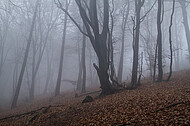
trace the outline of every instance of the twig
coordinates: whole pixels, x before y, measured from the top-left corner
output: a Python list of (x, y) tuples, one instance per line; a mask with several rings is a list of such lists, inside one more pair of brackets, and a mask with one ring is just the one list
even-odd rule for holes
[(181, 102), (175, 103), (165, 107), (159, 109), (154, 112), (157, 112), (162, 111), (166, 109), (171, 108), (180, 104), (188, 104), (186, 105), (190, 104), (190, 101), (184, 101), (186, 102)]
[(43, 109), (45, 109), (49, 107), (49, 108), (52, 107), (50, 108), (55, 107), (62, 107), (66, 105), (61, 105), (51, 106), (51, 105), (47, 107), (42, 107), (38, 109), (28, 112), (16, 115), (14, 115), (6, 117), (0, 119), (0, 122), (2, 120), (6, 120), (7, 119), (21, 117), (22, 116), (31, 114), (31, 115)]
[(48, 112), (47, 111), (51, 106), (51, 105), (47, 107), (43, 110), (42, 111), (37, 113), (33, 116), (27, 121), (26, 126), (28, 126), (30, 123), (31, 122), (36, 119), (37, 116), (41, 114)]

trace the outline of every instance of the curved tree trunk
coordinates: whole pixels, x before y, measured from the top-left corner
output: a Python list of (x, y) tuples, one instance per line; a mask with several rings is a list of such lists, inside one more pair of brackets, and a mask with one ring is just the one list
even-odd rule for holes
[(63, 11), (64, 11), (78, 28), (80, 31), (82, 33), (88, 37), (98, 57), (99, 62), (99, 66), (98, 67), (95, 63), (94, 66), (96, 68), (99, 78), (102, 90), (102, 95), (106, 95), (114, 92), (113, 91), (109, 78), (111, 77), (108, 74), (109, 63), (108, 58), (108, 48), (107, 41), (108, 37), (107, 37), (109, 29), (108, 24), (109, 26), (109, 2), (108, 0), (104, 0), (103, 3), (103, 19), (102, 30), (100, 33), (100, 27), (97, 13), (97, 0), (91, 0), (88, 2), (80, 0), (75, 0), (78, 6), (80, 14), (81, 17), (86, 29), (86, 32), (83, 31), (83, 29), (81, 29), (79, 25), (73, 18), (66, 9), (64, 9), (60, 1), (58, 0), (56, 3), (59, 8)]

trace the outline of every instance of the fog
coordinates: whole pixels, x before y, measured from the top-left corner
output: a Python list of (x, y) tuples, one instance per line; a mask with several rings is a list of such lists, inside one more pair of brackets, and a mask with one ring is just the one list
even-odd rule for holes
[[(36, 0), (0, 0), (0, 110), (11, 104), (15, 93), (25, 54), (27, 45), (31, 31), (35, 11), (37, 7), (36, 15), (28, 56), (20, 91), (18, 98), (18, 102), (24, 101), (25, 102), (30, 101), (30, 93), (32, 80), (32, 76), (33, 75), (39, 60), (39, 67), (36, 72), (36, 76), (34, 82), (34, 99), (41, 95), (46, 96), (54, 96), (58, 77), (61, 51), (63, 37), (65, 18), (65, 12), (59, 8), (60, 6), (57, 0), (39, 0), (38, 6)], [(113, 46), (113, 60), (116, 76), (117, 76), (119, 67), (122, 44), (122, 29), (123, 15), (125, 16), (127, 10), (127, 6), (130, 2), (129, 13), (126, 23), (124, 42), (124, 54), (122, 78), (122, 82), (126, 81), (131, 82), (133, 59), (133, 20), (135, 20), (135, 3), (133, 0), (129, 0), (129, 3), (124, 0), (110, 0), (110, 16), (112, 13), (113, 19), (113, 34), (112, 38)], [(67, 16), (66, 33), (65, 37), (63, 61), (60, 92), (64, 93), (68, 91), (77, 92), (77, 84), (81, 63), (83, 40), (83, 35), (79, 30), (75, 23)], [(140, 68), (141, 62), (141, 54), (143, 51), (142, 78), (151, 77), (150, 64), (148, 53), (149, 50), (149, 55), (154, 56), (150, 59), (154, 61), (157, 38), (157, 3), (152, 7), (155, 1), (153, 0), (145, 0), (145, 2), (141, 9), (141, 17), (145, 16), (140, 24), (139, 49), (139, 62), (138, 69)], [(173, 71), (178, 71), (190, 68), (188, 47), (181, 6), (176, 0), (174, 18), (173, 16), (172, 35), (173, 59)], [(170, 21), (170, 17), (172, 10), (172, 0), (166, 0), (164, 3), (164, 12), (162, 26), (162, 53), (163, 73), (165, 74), (169, 73), (170, 59), (169, 29)], [(98, 64), (99, 60), (89, 38), (86, 36), (85, 64), (86, 62), (86, 92), (89, 88), (96, 87), (100, 87), (100, 84), (96, 69), (94, 68), (93, 63)], [(77, 4), (74, 0), (69, 1), (68, 12), (77, 23), (81, 29), (83, 24)], [(98, 15), (100, 31), (102, 30), (103, 20), (103, 3), (101, 0), (97, 0)], [(66, 0), (60, 0), (61, 4), (65, 9)], [(186, 11), (190, 11), (189, 3), (186, 3)], [(190, 25), (190, 15), (187, 13), (188, 22)], [(111, 26), (111, 17), (109, 20), (109, 29)], [(45, 91), (46, 85), (48, 90)]]

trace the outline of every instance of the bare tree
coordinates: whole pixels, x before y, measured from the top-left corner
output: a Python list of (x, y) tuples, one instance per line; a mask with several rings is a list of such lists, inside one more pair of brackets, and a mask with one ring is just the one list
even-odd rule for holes
[(172, 12), (170, 20), (169, 32), (169, 36), (170, 50), (170, 70), (169, 75), (167, 79), (167, 81), (169, 81), (172, 75), (172, 70), (173, 56), (172, 42), (172, 29), (173, 19), (175, 7), (175, 0), (173, 0), (173, 5)]
[(130, 4), (129, 0), (127, 0), (127, 5), (126, 3), (123, 7), (122, 14), (122, 23), (121, 27), (122, 33), (122, 38), (121, 43), (122, 41), (121, 52), (119, 65), (118, 72), (118, 83), (122, 84), (120, 83), (122, 83), (123, 69), (124, 55), (125, 40), (126, 26), (128, 18), (130, 6)]
[[(67, 25), (68, 16), (65, 12), (64, 20), (64, 24), (63, 33), (62, 40), (61, 53), (60, 58), (59, 69), (57, 81), (55, 92), (55, 96), (60, 95), (60, 91), (61, 81), (62, 76), (63, 64), (64, 53), (64, 49), (66, 37), (66, 33)], [(66, 5), (65, 3), (66, 11), (68, 11), (70, 2), (70, 0), (66, 0)]]
[(189, 54), (190, 56), (190, 33), (188, 21), (188, 16), (186, 8), (186, 0), (178, 0), (179, 4), (180, 3), (182, 11), (183, 19), (183, 23), (185, 30), (187, 42)]
[(27, 44), (26, 49), (26, 50), (22, 66), (18, 81), (18, 83), (16, 89), (15, 94), (13, 98), (12, 105), (11, 103), (11, 108), (15, 108), (16, 106), (19, 94), (22, 82), (24, 73), (25, 71), (27, 61), (30, 47), (32, 40), (33, 33), (36, 19), (37, 15), (38, 8), (40, 0), (38, 0), (36, 1), (35, 10), (33, 15), (32, 24), (30, 29), (30, 33), (29, 35)]
[(133, 34), (134, 39), (133, 42), (133, 63), (132, 72), (131, 87), (132, 89), (135, 85), (136, 87), (137, 82), (137, 78), (138, 62), (139, 46), (139, 39), (140, 27), (141, 19), (140, 17), (141, 9), (144, 3), (144, 0), (135, 0), (135, 7), (136, 17), (135, 15), (136, 20), (135, 22), (133, 18), (133, 20), (135, 24), (134, 29), (133, 27), (133, 32), (136, 32), (134, 33)]
[(162, 31), (161, 27), (162, 19), (161, 20), (162, 14), (162, 8), (163, 0), (158, 0), (158, 5), (157, 20), (157, 28), (158, 32), (157, 39), (158, 53), (158, 76), (157, 81), (160, 82), (162, 81), (163, 76), (162, 61)]
[(104, 8), (103, 11), (103, 21), (102, 30), (100, 33), (99, 19), (98, 21), (97, 10), (97, 0), (90, 0), (88, 5), (86, 1), (79, 0), (75, 0), (78, 6), (80, 14), (86, 29), (87, 33), (86, 33), (82, 30), (78, 24), (68, 12), (66, 9), (65, 10), (59, 0), (57, 2), (58, 7), (65, 12), (79, 29), (82, 33), (89, 37), (89, 38), (94, 49), (98, 57), (99, 62), (98, 67), (94, 62), (94, 66), (97, 71), (99, 78), (101, 86), (102, 91), (101, 95), (105, 95), (113, 93), (114, 91), (111, 85), (109, 78), (108, 69), (109, 69), (108, 52), (107, 43), (107, 39), (109, 19), (109, 4), (108, 0), (104, 0), (103, 3)]
[[(53, 10), (51, 10), (50, 17), (49, 21), (47, 20), (48, 23), (46, 24), (42, 22), (44, 17), (43, 16), (45, 12), (42, 11), (42, 7), (40, 5), (39, 7), (38, 26), (39, 27), (35, 29), (36, 35), (32, 38), (34, 38), (33, 45), (33, 50), (32, 67), (32, 77), (31, 81), (30, 96), (30, 100), (32, 100), (34, 99), (35, 83), (37, 74), (42, 60), (43, 56), (48, 40), (50, 33), (54, 25), (57, 20), (58, 16), (56, 15), (55, 19), (53, 19)], [(43, 29), (43, 25), (47, 25), (47, 30), (45, 30)], [(48, 64), (48, 67), (50, 67), (50, 64)], [(51, 70), (51, 68), (47, 68), (50, 70)], [(47, 78), (47, 82), (48, 84), (48, 80)], [(39, 40), (36, 40), (38, 39), (39, 37)], [(50, 72), (49, 70), (48, 72)], [(38, 42), (39, 41), (39, 44)]]
[(11, 24), (12, 20), (12, 10), (10, 6), (10, 3), (7, 1), (4, 5), (3, 4), (1, 9), (0, 7), (0, 78), (3, 72), (3, 69), (5, 62), (7, 58), (8, 50), (7, 52), (5, 47), (6, 45), (7, 39), (8, 35), (7, 37), (10, 28), (9, 28)]

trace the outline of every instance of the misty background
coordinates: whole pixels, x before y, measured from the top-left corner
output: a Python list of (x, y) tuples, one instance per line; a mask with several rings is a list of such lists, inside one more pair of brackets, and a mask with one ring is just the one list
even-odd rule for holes
[[(33, 58), (37, 62), (42, 53), (42, 57), (35, 81), (35, 97), (43, 95), (48, 80), (47, 90), (46, 94), (54, 95), (59, 67), (59, 60), (60, 56), (64, 23), (64, 12), (58, 8), (54, 1), (55, 0), (41, 0), (38, 10), (32, 40), (25, 72), (19, 96), (19, 100), (22, 101), (27, 102), (29, 98), (29, 92), (32, 78)], [(32, 23), (32, 18), (35, 8), (35, 0), (0, 0), (0, 60), (1, 64), (0, 69), (0, 109), (11, 102), (15, 91), (24, 56), (27, 40), (30, 33), (30, 27)], [(79, 71), (80, 61), (82, 49), (82, 35), (78, 29), (69, 18), (68, 18), (64, 51), (63, 68), (61, 87), (61, 92), (72, 91), (76, 91), (76, 86), (73, 82), (77, 82)], [(188, 57), (189, 57), (183, 22), (183, 18), (180, 5), (177, 1), (174, 15), (172, 31), (173, 51), (174, 55), (173, 70), (177, 71), (190, 68)], [(140, 35), (140, 46), (139, 53), (143, 52), (143, 77), (150, 77), (149, 63), (147, 51), (146, 39), (149, 38), (153, 57), (155, 52), (157, 33), (157, 29), (156, 25), (157, 3), (147, 15), (141, 24)], [(135, 15), (134, 5), (134, 1), (130, 1), (130, 9), (125, 34), (125, 49), (124, 54), (123, 81), (130, 80), (131, 78), (133, 51), (132, 44), (133, 38), (132, 34), (133, 24), (131, 17)], [(125, 0), (114, 0), (114, 7), (113, 17), (114, 27), (113, 35), (114, 49), (114, 63), (116, 71), (118, 71), (120, 54), (121, 54), (121, 41), (122, 29), (121, 31), (122, 16), (124, 12)], [(169, 19), (172, 9), (172, 2), (164, 2), (164, 16), (162, 25), (163, 51), (163, 67), (164, 73), (169, 73), (169, 58), (170, 54), (169, 49), (168, 29), (170, 21)], [(87, 87), (100, 87), (96, 71), (93, 66), (93, 63), (99, 62), (96, 55), (88, 38), (87, 40), (86, 45), (86, 71), (87, 75), (86, 80)], [(69, 7), (69, 12), (78, 23), (83, 26), (77, 6), (74, 0), (71, 0)], [(155, 1), (153, 0), (146, 1), (141, 11), (142, 16), (148, 11)], [(102, 4), (101, 0), (98, 0), (99, 18), (101, 21), (102, 8)], [(189, 23), (190, 25), (190, 15), (187, 13)], [(187, 12), (190, 11), (190, 7), (187, 5)], [(66, 5), (65, 1), (63, 0), (61, 4)]]

